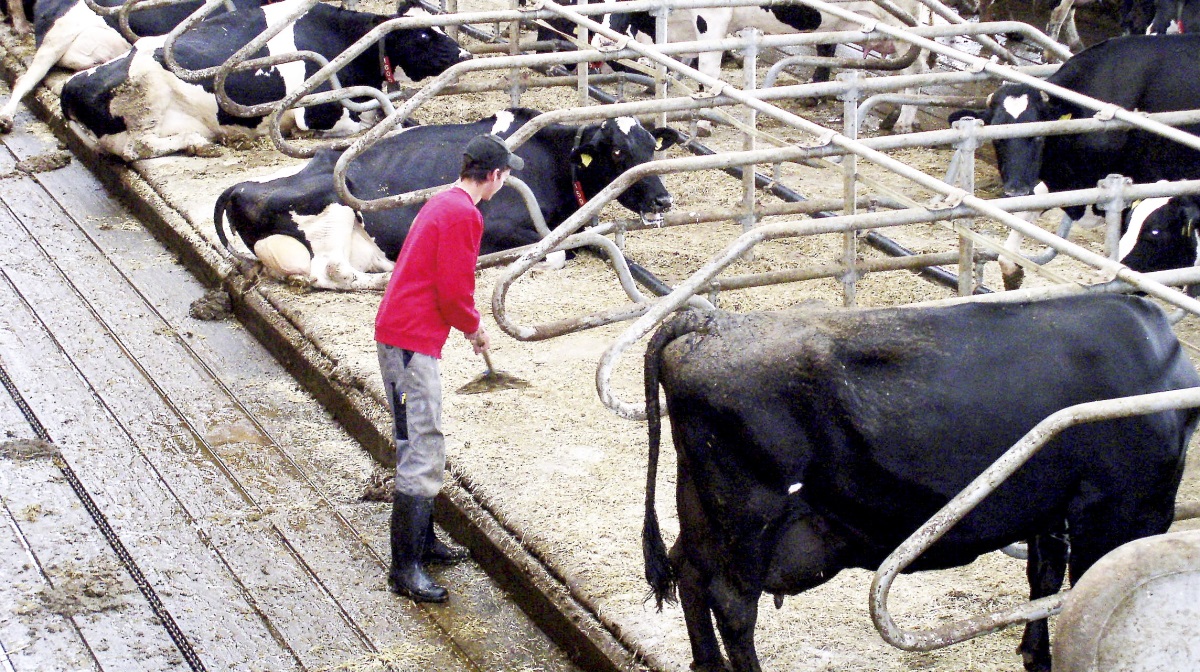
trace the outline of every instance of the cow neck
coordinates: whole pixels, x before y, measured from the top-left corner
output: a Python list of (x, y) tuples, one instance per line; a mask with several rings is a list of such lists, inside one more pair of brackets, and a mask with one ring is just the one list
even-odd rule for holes
[[(570, 178), (574, 195), (579, 206), (582, 207), (587, 203), (587, 198), (584, 193), (582, 185), (577, 176), (577, 168), (576, 163), (573, 159), (569, 160), (570, 170)], [(570, 156), (573, 157), (580, 144), (584, 127), (582, 124), (576, 131)]]

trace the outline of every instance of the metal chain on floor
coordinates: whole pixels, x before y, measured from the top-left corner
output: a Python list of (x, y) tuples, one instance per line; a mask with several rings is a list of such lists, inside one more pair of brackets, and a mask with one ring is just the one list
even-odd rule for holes
[[(110, 525), (103, 513), (87, 491), (73, 470), (59, 454), (54, 459), (55, 465), (61, 470), (71, 487), (130, 576), (175, 644), (184, 659), (194, 672), (206, 672), (206, 668), (186, 636), (161, 601), (156, 592)], [(0, 363), (0, 381), (39, 439), (52, 444), (52, 439), (16, 387), (2, 363)]]

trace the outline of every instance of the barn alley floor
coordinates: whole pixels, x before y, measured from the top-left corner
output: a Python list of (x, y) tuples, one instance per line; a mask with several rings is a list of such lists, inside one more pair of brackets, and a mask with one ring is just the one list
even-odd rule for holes
[[(473, 562), (439, 572), (455, 595), (448, 606), (418, 607), (385, 591), (388, 504), (361, 501), (362, 484), (380, 468), (235, 320), (201, 321), (188, 316), (188, 305), (205, 291), (79, 163), (34, 174), (26, 159), (54, 157), (54, 140), (17, 130), (0, 152), (0, 362), (5, 383), (0, 404), (0, 670), (569, 670), (576, 669)], [(50, 448), (33, 443), (41, 429), (54, 445)], [(18, 129), (29, 129), (33, 118), (23, 112)]]

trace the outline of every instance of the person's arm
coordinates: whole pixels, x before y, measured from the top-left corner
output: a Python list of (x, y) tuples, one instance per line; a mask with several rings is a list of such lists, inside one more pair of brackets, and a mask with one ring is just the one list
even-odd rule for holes
[(478, 257), (479, 239), (482, 233), (481, 223), (477, 219), (472, 221), (456, 222), (441, 229), (437, 251), (437, 276), (436, 283), (439, 311), (450, 326), (467, 334), (475, 334), (481, 330), (481, 318), (474, 301), (475, 279), (475, 266)]

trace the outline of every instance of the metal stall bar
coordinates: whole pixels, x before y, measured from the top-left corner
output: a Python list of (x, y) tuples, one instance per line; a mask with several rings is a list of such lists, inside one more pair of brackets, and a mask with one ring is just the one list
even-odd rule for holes
[(1200, 406), (1200, 387), (1079, 404), (1060, 410), (1039, 423), (913, 534), (882, 563), (873, 580), (870, 592), (870, 611), (877, 629), (887, 642), (903, 650), (926, 651), (944, 647), (1015, 624), (1042, 619), (1059, 612), (1068, 590), (1018, 606), (949, 623), (929, 630), (909, 630), (898, 627), (887, 608), (888, 593), (896, 576), (914, 561), (1056, 435), (1073, 426), (1093, 422)]
[[(130, 14), (134, 11), (148, 10), (171, 6), (187, 1), (188, 0), (127, 0), (120, 4), (109, 7), (101, 5), (94, 0), (84, 0), (85, 4), (100, 17), (115, 15), (118, 17), (118, 31), (131, 43), (136, 42), (141, 36), (132, 30), (129, 23)], [(229, 0), (220, 0), (219, 4), (223, 4), (228, 11), (236, 11), (233, 3)]]
[[(1050, 234), (999, 208), (995, 202), (989, 202), (960, 191), (944, 211), (924, 211), (925, 218), (911, 211), (829, 218), (797, 223), (765, 224), (741, 236), (723, 252), (675, 288), (671, 294), (656, 301), (604, 353), (597, 368), (597, 387), (600, 398), (616, 415), (633, 420), (644, 420), (644, 409), (617, 398), (609, 383), (617, 358), (630, 346), (645, 335), (667, 315), (682, 306), (687, 297), (703, 288), (746, 250), (760, 242), (780, 237), (836, 232), (856, 227), (862, 229), (888, 225), (902, 216), (918, 221), (967, 216), (973, 212), (997, 219), (1013, 228), (1085, 263), (1113, 273), (1115, 277), (1135, 287), (1195, 314), (1200, 314), (1200, 302), (1102, 256)], [(498, 298), (508, 282), (519, 272), (526, 259), (552, 247), (564, 228), (560, 227), (514, 264), (499, 282), (493, 295), (493, 309), (495, 313)], [(1200, 186), (1200, 180), (1184, 184), (1143, 185), (1130, 188), (1130, 195), (1164, 194), (1184, 187), (1194, 190)], [(1006, 200), (1009, 208), (1031, 209), (1051, 200), (1039, 201), (1059, 194)], [(943, 193), (956, 191), (926, 175), (923, 181), (930, 184), (926, 188)], [(1096, 189), (1065, 193), (1086, 194), (1086, 198), (1101, 199), (1104, 190)]]

